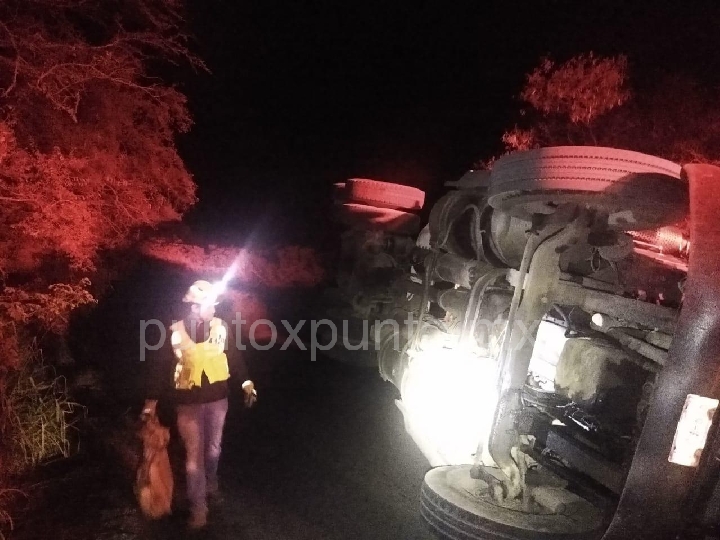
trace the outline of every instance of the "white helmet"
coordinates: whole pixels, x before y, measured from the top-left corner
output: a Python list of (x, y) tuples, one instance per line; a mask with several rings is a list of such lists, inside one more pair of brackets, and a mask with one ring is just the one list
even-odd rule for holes
[(183, 302), (210, 305), (217, 305), (218, 303), (217, 298), (222, 291), (210, 282), (203, 280), (197, 280), (190, 286), (183, 299)]

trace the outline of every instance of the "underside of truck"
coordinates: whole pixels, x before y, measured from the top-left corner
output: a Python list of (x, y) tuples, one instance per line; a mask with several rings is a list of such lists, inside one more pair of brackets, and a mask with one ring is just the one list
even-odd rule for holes
[[(350, 341), (368, 345), (382, 377), (399, 389), (398, 405), (408, 431), (433, 467), (425, 477), (420, 498), (420, 514), (440, 537), (454, 539), (712, 538), (718, 520), (716, 411), (720, 391), (720, 169), (710, 165), (679, 165), (656, 157), (623, 150), (595, 147), (552, 147), (505, 155), (489, 170), (470, 171), (459, 180), (446, 183), (448, 190), (429, 210), (424, 228), (418, 213), (423, 204), (422, 192), (393, 184), (356, 179), (337, 186), (337, 214), (345, 228), (333, 314), (350, 322)], [(351, 333), (369, 324), (366, 336)]]

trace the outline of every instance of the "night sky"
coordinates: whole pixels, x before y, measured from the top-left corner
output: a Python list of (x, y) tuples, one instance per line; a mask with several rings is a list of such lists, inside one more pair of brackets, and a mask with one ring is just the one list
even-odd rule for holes
[(196, 123), (192, 133), (181, 140), (181, 151), (199, 186), (200, 205), (187, 217), (192, 226), (231, 241), (250, 226), (270, 240), (311, 241), (325, 222), (331, 184), (352, 177), (368, 177), (417, 186), (428, 191), (430, 201), (441, 192), (443, 181), (457, 178), (477, 160), (499, 153), (502, 130), (514, 123), (520, 105), (516, 100), (525, 76), (545, 54), (562, 61), (581, 52), (628, 55), (634, 84), (651, 84), (659, 71), (685, 73), (714, 86), (720, 74), (720, 11), (715, 2), (622, 2), (542, 0), (532, 2), (408, 0), (372, 1), (190, 0), (188, 19), (197, 41), (195, 48), (211, 68), (212, 75), (185, 76), (179, 85), (188, 95)]

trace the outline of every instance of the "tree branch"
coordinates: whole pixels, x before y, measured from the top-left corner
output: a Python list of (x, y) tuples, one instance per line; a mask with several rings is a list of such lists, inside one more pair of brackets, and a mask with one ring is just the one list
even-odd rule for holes
[(0, 27), (6, 32), (15, 51), (16, 56), (14, 64), (13, 77), (11, 84), (2, 93), (2, 97), (7, 97), (10, 93), (15, 87), (17, 83), (18, 73), (19, 71), (20, 55), (15, 37), (9, 29), (6, 24), (0, 21)]

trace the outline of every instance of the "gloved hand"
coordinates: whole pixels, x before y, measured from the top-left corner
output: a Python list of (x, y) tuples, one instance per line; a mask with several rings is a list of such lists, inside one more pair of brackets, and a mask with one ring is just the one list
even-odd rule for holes
[(246, 380), (242, 385), (244, 396), (244, 404), (247, 409), (253, 406), (257, 400), (257, 392), (252, 381)]
[(158, 400), (154, 399), (146, 399), (140, 417), (140, 419), (144, 421), (151, 417), (156, 416), (156, 408)]

